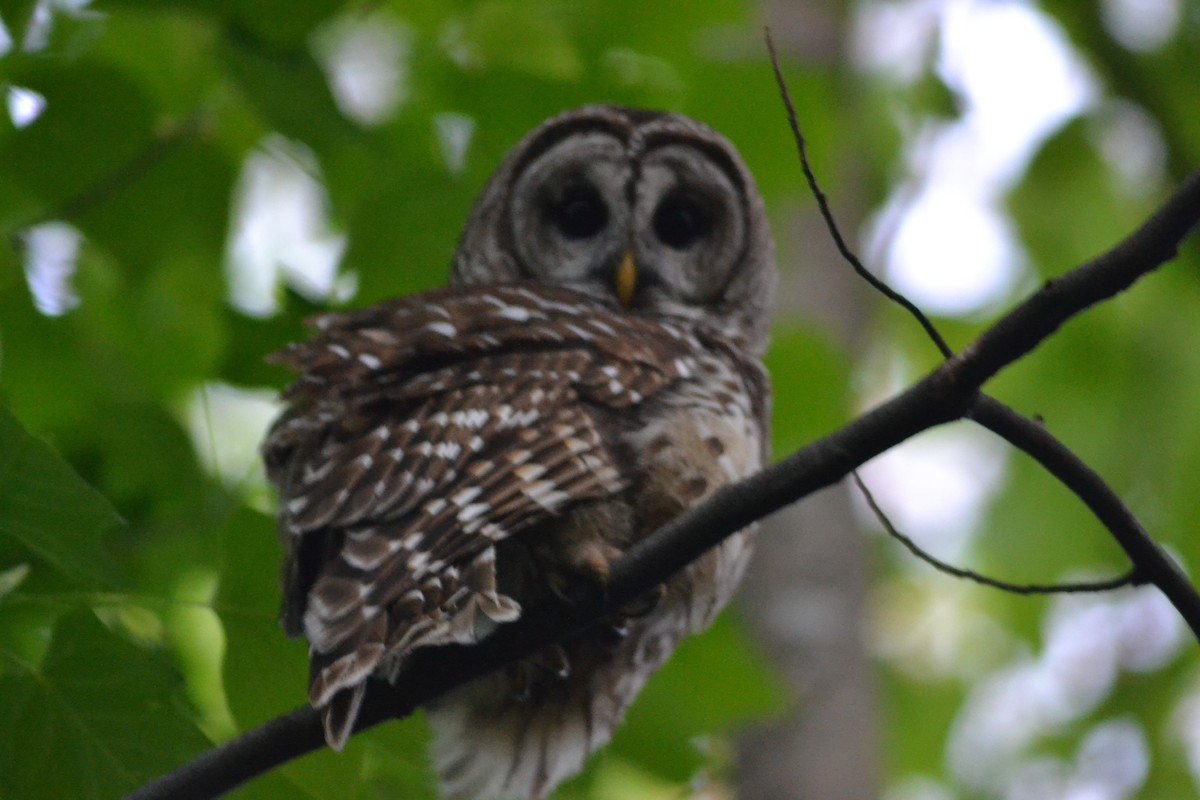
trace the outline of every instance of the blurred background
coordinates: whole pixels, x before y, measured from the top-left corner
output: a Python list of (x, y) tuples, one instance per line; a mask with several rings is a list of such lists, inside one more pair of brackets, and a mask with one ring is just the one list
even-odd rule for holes
[[(300, 320), (315, 312), (439, 286), (472, 200), (506, 149), (544, 117), (586, 102), (612, 102), (687, 112), (727, 134), (756, 173), (776, 227), (782, 284), (771, 352), (777, 458), (834, 429), (934, 368), (939, 356), (910, 318), (869, 291), (838, 258), (804, 182), (767, 60), (761, 26), (771, 25), (821, 183), (847, 236), (870, 267), (933, 316), (956, 349), (1042, 282), (1105, 250), (1138, 224), (1200, 160), (1200, 6), (1185, 0), (712, 0), (708, 2), (148, 0), (0, 1), (0, 731), (0, 798), (116, 797), (221, 741), (302, 704), (307, 669), (304, 644), (286, 641), (276, 623), (278, 547), (256, 448), (287, 376), (262, 357), (305, 333)], [(554, 796), (561, 800), (879, 798), (898, 800), (1184, 797), (1200, 792), (1200, 649), (1155, 589), (1045, 599), (1006, 595), (933, 572), (887, 538), (855, 492), (843, 485), (770, 519), (737, 608), (680, 653), (650, 685), (611, 747)], [(987, 388), (1045, 424), (1102, 474), (1187, 570), (1200, 563), (1200, 491), (1200, 248), (1191, 241), (1174, 264), (1070, 325)], [(963, 422), (928, 432), (866, 466), (862, 474), (897, 527), (941, 558), (1019, 583), (1096, 578), (1125, 571), (1121, 552), (1070, 493), (990, 434)], [(434, 798), (420, 716), (357, 736), (341, 756), (320, 752), (251, 783), (236, 798)]]

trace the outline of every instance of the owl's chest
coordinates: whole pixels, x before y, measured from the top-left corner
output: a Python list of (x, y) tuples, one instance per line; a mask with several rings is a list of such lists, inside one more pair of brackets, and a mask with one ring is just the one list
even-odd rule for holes
[(641, 526), (652, 530), (722, 487), (748, 476), (762, 467), (766, 432), (763, 412), (742, 375), (724, 360), (711, 356), (697, 359), (695, 374), (660, 396), (641, 416), (641, 426), (627, 434), (624, 441), (636, 454), (639, 473), (634, 482), (634, 503)]

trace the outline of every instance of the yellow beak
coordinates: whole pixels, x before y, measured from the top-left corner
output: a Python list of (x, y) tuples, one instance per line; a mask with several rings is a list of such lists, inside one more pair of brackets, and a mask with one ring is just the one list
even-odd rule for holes
[(632, 252), (627, 251), (623, 256), (614, 276), (617, 297), (622, 307), (628, 308), (636, 291), (637, 277), (637, 270)]

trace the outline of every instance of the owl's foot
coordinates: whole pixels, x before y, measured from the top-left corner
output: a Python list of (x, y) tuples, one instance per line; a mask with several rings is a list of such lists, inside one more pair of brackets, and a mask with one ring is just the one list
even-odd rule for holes
[(612, 564), (624, 554), (622, 550), (605, 542), (593, 539), (587, 541), (571, 543), (570, 547), (563, 548), (560, 559), (554, 569), (548, 570), (547, 581), (550, 590), (559, 598), (569, 602), (579, 598), (581, 579), (585, 586), (596, 587), (603, 587), (609, 576)]
[(565, 554), (568, 558), (568, 564), (581, 576), (596, 584), (602, 585), (607, 582), (611, 569), (611, 565), (623, 555), (623, 551), (616, 547), (605, 542), (597, 540), (591, 540), (575, 547)]
[(564, 648), (556, 643), (546, 647), (529, 657), (513, 665), (509, 670), (513, 694), (519, 701), (526, 702), (532, 698), (535, 687), (544, 684), (547, 676), (556, 681), (563, 681), (569, 677), (571, 669), (570, 661)]
[(631, 602), (626, 604), (608, 618), (600, 628), (600, 634), (607, 645), (615, 647), (628, 636), (631, 623), (653, 612), (666, 593), (665, 586), (661, 585)]

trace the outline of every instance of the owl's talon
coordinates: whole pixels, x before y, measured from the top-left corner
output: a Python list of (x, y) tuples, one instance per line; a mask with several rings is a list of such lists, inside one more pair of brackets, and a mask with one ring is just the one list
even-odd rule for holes
[(571, 673), (570, 661), (564, 648), (556, 644), (546, 647), (529, 657), (510, 667), (511, 691), (518, 701), (527, 702), (531, 699), (534, 687), (543, 682), (543, 676), (548, 675), (559, 681), (567, 680)]
[(556, 568), (546, 571), (546, 588), (561, 601), (572, 604), (580, 602), (590, 594), (589, 588), (598, 588), (604, 593), (613, 562), (624, 553), (620, 549), (601, 541), (591, 540), (583, 543), (573, 543), (562, 553)]
[(619, 617), (609, 621), (600, 628), (600, 633), (604, 640), (605, 644), (612, 646), (618, 645), (628, 637), (630, 631), (628, 620), (622, 617)]
[(563, 680), (569, 677), (571, 671), (570, 662), (565, 650), (562, 646), (555, 644), (544, 649), (534, 656), (536, 666), (548, 672), (558, 679)]

